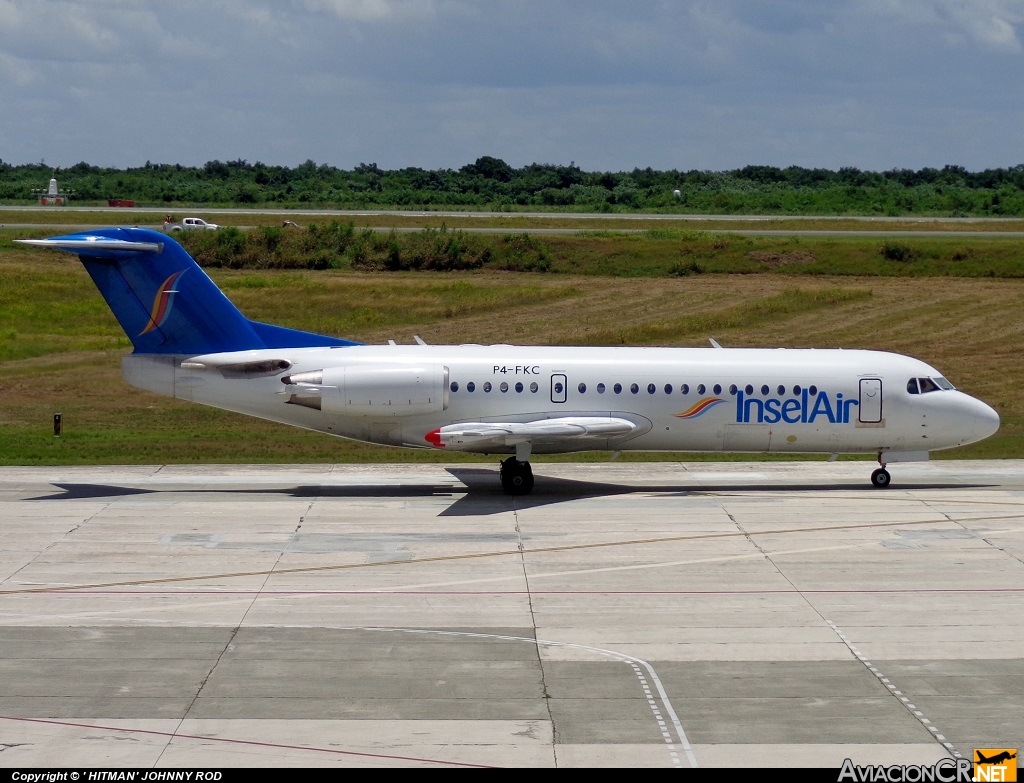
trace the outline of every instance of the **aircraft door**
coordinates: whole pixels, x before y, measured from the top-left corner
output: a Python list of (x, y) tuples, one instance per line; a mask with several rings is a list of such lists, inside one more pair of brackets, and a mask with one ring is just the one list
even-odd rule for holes
[(860, 423), (880, 423), (882, 419), (882, 383), (880, 379), (869, 379), (860, 379), (859, 416)]
[(567, 399), (567, 380), (565, 374), (552, 374), (551, 379), (551, 403), (565, 403)]

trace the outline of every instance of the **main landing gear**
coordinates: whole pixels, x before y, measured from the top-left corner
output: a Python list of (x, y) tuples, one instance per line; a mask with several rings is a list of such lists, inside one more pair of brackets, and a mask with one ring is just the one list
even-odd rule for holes
[(529, 461), (520, 461), (515, 455), (501, 462), (500, 477), (504, 493), (510, 495), (525, 495), (530, 493), (534, 486), (534, 478)]
[(534, 477), (529, 460), (532, 452), (532, 444), (528, 441), (515, 443), (516, 454), (500, 462), (500, 477), (504, 493), (510, 495), (525, 495), (530, 493), (534, 486)]

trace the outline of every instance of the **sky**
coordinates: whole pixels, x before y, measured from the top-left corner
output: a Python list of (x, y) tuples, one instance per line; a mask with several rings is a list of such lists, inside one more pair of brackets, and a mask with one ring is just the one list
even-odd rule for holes
[(457, 169), (486, 155), (518, 167), (534, 163), (576, 165), (586, 171), (627, 171), (637, 168), (722, 171), (751, 165), (880, 171), (958, 165), (973, 171), (1024, 164), (1024, 0), (283, 0), (0, 0), (0, 160), (15, 165), (138, 167), (148, 162), (200, 166), (211, 160), (241, 160), (293, 167), (308, 160), (345, 169), (372, 162), (383, 168)]

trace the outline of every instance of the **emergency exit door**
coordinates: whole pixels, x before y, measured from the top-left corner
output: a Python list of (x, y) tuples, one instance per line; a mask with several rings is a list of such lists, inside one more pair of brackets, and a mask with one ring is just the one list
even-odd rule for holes
[(567, 382), (566, 375), (562, 374), (552, 374), (551, 379), (551, 403), (565, 403), (567, 399)]

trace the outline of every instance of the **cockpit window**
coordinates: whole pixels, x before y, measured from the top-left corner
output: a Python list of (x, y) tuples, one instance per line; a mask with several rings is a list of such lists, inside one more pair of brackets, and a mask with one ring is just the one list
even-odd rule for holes
[(910, 394), (923, 394), (943, 390), (950, 390), (954, 389), (953, 385), (943, 377), (940, 376), (935, 378), (910, 378), (907, 384), (907, 392)]

